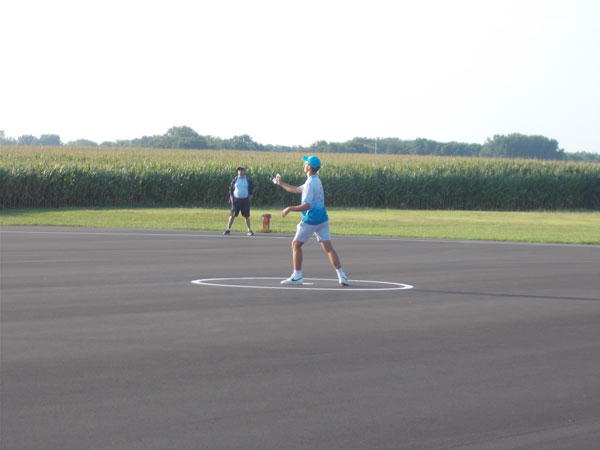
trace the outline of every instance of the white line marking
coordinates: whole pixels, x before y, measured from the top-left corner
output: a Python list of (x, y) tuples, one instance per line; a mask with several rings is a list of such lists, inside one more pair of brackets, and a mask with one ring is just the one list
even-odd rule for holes
[[(191, 281), (192, 284), (222, 287), (261, 289), (305, 290), (340, 291), (350, 292), (367, 291), (378, 291), (401, 290), (406, 290), (413, 289), (413, 286), (407, 284), (392, 282), (365, 280), (350, 280), (351, 285), (347, 287), (327, 288), (316, 287), (312, 288), (303, 287), (304, 285), (313, 283), (304, 283), (303, 285), (283, 286), (265, 286), (251, 285), (229, 284), (215, 283), (219, 281), (232, 280), (277, 280), (280, 282), (282, 278), (272, 277), (240, 277), (238, 278), (218, 278), (200, 279)], [(366, 283), (390, 285), (394, 287), (366, 288), (355, 286), (351, 283)], [(332, 282), (338, 283), (338, 279), (304, 278), (310, 280)]]

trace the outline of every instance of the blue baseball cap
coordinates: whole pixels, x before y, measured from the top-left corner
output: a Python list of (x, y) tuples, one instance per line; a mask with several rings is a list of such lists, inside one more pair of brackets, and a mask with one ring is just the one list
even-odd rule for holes
[(321, 162), (319, 158), (313, 155), (308, 157), (307, 156), (303, 156), (303, 160), (308, 162), (309, 165), (314, 168), (320, 168), (321, 166)]

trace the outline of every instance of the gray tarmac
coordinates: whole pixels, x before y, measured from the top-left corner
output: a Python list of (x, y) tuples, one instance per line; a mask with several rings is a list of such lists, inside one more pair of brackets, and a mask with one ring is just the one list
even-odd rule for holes
[[(305, 245), (304, 276), (313, 290), (275, 287), (291, 272), (290, 236), (234, 233), (228, 237), (208, 232), (32, 227), (2, 227), (0, 234), (1, 393), (0, 447), (7, 450), (158, 449), (345, 449), (512, 449), (577, 450), (598, 449), (600, 440), (600, 246), (544, 245), (459, 241), (332, 237), (350, 281), (363, 280), (344, 290), (319, 290), (336, 287), (334, 271), (315, 240)], [(360, 290), (391, 286), (373, 281), (414, 285), (411, 290)], [(224, 286), (195, 285), (192, 280), (225, 277)]]

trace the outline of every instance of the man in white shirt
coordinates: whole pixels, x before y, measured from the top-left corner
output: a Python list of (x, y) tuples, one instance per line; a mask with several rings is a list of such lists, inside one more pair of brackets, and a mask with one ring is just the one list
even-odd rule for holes
[(231, 211), (226, 231), (222, 234), (226, 235), (230, 235), (232, 225), (235, 217), (237, 217), (240, 211), (246, 222), (247, 228), (247, 236), (253, 236), (254, 234), (250, 225), (250, 204), (253, 194), (253, 184), (250, 178), (246, 177), (246, 171), (244, 167), (237, 167), (237, 175), (231, 182), (229, 191), (231, 207)]
[(282, 217), (286, 217), (290, 211), (302, 212), (302, 221), (298, 224), (296, 234), (292, 242), (293, 261), (294, 271), (290, 277), (282, 281), (281, 284), (303, 284), (302, 267), (303, 256), (302, 245), (309, 240), (312, 235), (316, 234), (318, 241), (327, 255), (338, 276), (339, 284), (345, 286), (349, 285), (348, 279), (342, 269), (339, 257), (331, 243), (328, 216), (325, 208), (323, 187), (317, 173), (321, 166), (319, 158), (313, 155), (309, 157), (303, 156), (305, 162), (304, 171), (307, 176), (307, 180), (302, 186), (296, 187), (283, 182), (278, 174), (275, 178), (275, 182), (290, 193), (302, 194), (301, 204), (297, 206), (289, 206), (282, 211)]

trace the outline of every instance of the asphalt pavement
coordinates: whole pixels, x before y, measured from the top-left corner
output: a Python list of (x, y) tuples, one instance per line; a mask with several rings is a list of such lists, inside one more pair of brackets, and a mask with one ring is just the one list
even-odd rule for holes
[[(304, 246), (304, 286), (282, 288), (278, 281), (291, 274), (291, 236), (233, 233), (230, 237), (208, 232), (34, 227), (2, 227), (0, 231), (0, 351), (1, 375), (0, 448), (10, 450), (292, 449), (459, 449), (596, 450), (600, 441), (600, 246), (332, 237), (352, 286), (339, 290), (333, 270), (315, 239)], [(196, 285), (193, 280), (213, 280)]]

